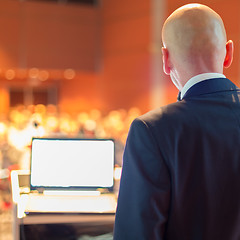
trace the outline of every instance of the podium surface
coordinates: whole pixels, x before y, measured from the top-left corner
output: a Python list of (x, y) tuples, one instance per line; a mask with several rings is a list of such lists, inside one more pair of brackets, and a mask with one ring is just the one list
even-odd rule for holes
[[(53, 208), (44, 208), (43, 209), (41, 205), (35, 212), (27, 212), (26, 207), (29, 200), (29, 189), (27, 185), (29, 181), (29, 171), (21, 170), (12, 171), (11, 176), (12, 191), (13, 209), (13, 240), (20, 240), (20, 228), (25, 225), (44, 224), (72, 224), (76, 223), (80, 226), (101, 226), (108, 225), (113, 227), (115, 216), (115, 211), (103, 209), (102, 211), (97, 209), (94, 211), (87, 211), (89, 210), (81, 211), (74, 211), (74, 207), (71, 203), (76, 196), (69, 196), (69, 202), (65, 199), (65, 204), (69, 204), (71, 211), (58, 211), (57, 208), (53, 212), (51, 209)], [(54, 197), (55, 196), (51, 197), (52, 204), (54, 204)], [(59, 198), (56, 195), (56, 206)]]

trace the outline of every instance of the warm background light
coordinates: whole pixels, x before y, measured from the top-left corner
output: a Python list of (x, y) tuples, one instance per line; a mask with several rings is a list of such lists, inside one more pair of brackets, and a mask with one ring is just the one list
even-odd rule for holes
[[(154, 108), (176, 101), (177, 90), (168, 77), (162, 72), (161, 37), (161, 29), (165, 18), (177, 8), (193, 1), (187, 0), (99, 0), (97, 5), (72, 4), (74, 1), (8, 0), (0, 1), (0, 76), (0, 212), (11, 209), (9, 182), (9, 174), (12, 169), (29, 169), (30, 149), (32, 136), (59, 136), (89, 138), (114, 138), (116, 142), (116, 167), (115, 176), (117, 185), (121, 174), (122, 154), (130, 125), (134, 118)], [(239, 85), (239, 70), (240, 2), (236, 0), (199, 0), (198, 2), (208, 5), (217, 11), (222, 17), (226, 27), (228, 38), (234, 41), (235, 54), (232, 66), (224, 72), (233, 82)], [(0, 229), (0, 236), (7, 240), (7, 234)], [(0, 226), (7, 221), (0, 215)]]

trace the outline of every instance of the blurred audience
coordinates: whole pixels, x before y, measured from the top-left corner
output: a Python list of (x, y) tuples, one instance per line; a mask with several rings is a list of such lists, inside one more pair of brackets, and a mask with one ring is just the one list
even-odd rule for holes
[(122, 154), (129, 127), (133, 119), (134, 119), (141, 114), (140, 110), (136, 108), (132, 108), (128, 110), (122, 109), (112, 111), (104, 115), (99, 109), (93, 109), (88, 112), (81, 112), (73, 114), (58, 111), (57, 106), (51, 105), (45, 106), (40, 104), (33, 106), (33, 105), (26, 107), (22, 105), (11, 109), (8, 116), (0, 117), (0, 169), (8, 168), (13, 165), (18, 167), (20, 169), (29, 169), (30, 165), (30, 149), (32, 137), (60, 137), (97, 138), (113, 138), (116, 142), (116, 165), (121, 166), (122, 164)]

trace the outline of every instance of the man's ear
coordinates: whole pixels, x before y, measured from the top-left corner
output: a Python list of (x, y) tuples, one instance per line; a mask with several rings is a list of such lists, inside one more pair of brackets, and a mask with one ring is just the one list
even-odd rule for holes
[(228, 68), (231, 64), (233, 60), (233, 50), (234, 52), (233, 42), (234, 41), (230, 40), (226, 43), (226, 54), (223, 66), (226, 68)]
[(165, 74), (170, 75), (170, 72), (171, 68), (170, 70), (169, 57), (169, 53), (167, 49), (168, 48), (162, 47), (162, 54), (163, 66), (163, 70)]

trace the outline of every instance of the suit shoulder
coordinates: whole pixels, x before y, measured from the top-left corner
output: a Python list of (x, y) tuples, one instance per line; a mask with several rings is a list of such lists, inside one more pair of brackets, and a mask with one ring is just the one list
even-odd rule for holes
[(186, 107), (184, 103), (182, 102), (176, 102), (178, 103), (174, 103), (155, 109), (150, 111), (139, 117), (138, 116), (138, 120), (142, 121), (148, 124), (150, 123), (153, 124), (160, 121), (163, 122), (167, 121), (167, 122), (172, 120), (175, 121), (180, 118), (181, 118), (181, 114), (182, 116), (186, 110)]

